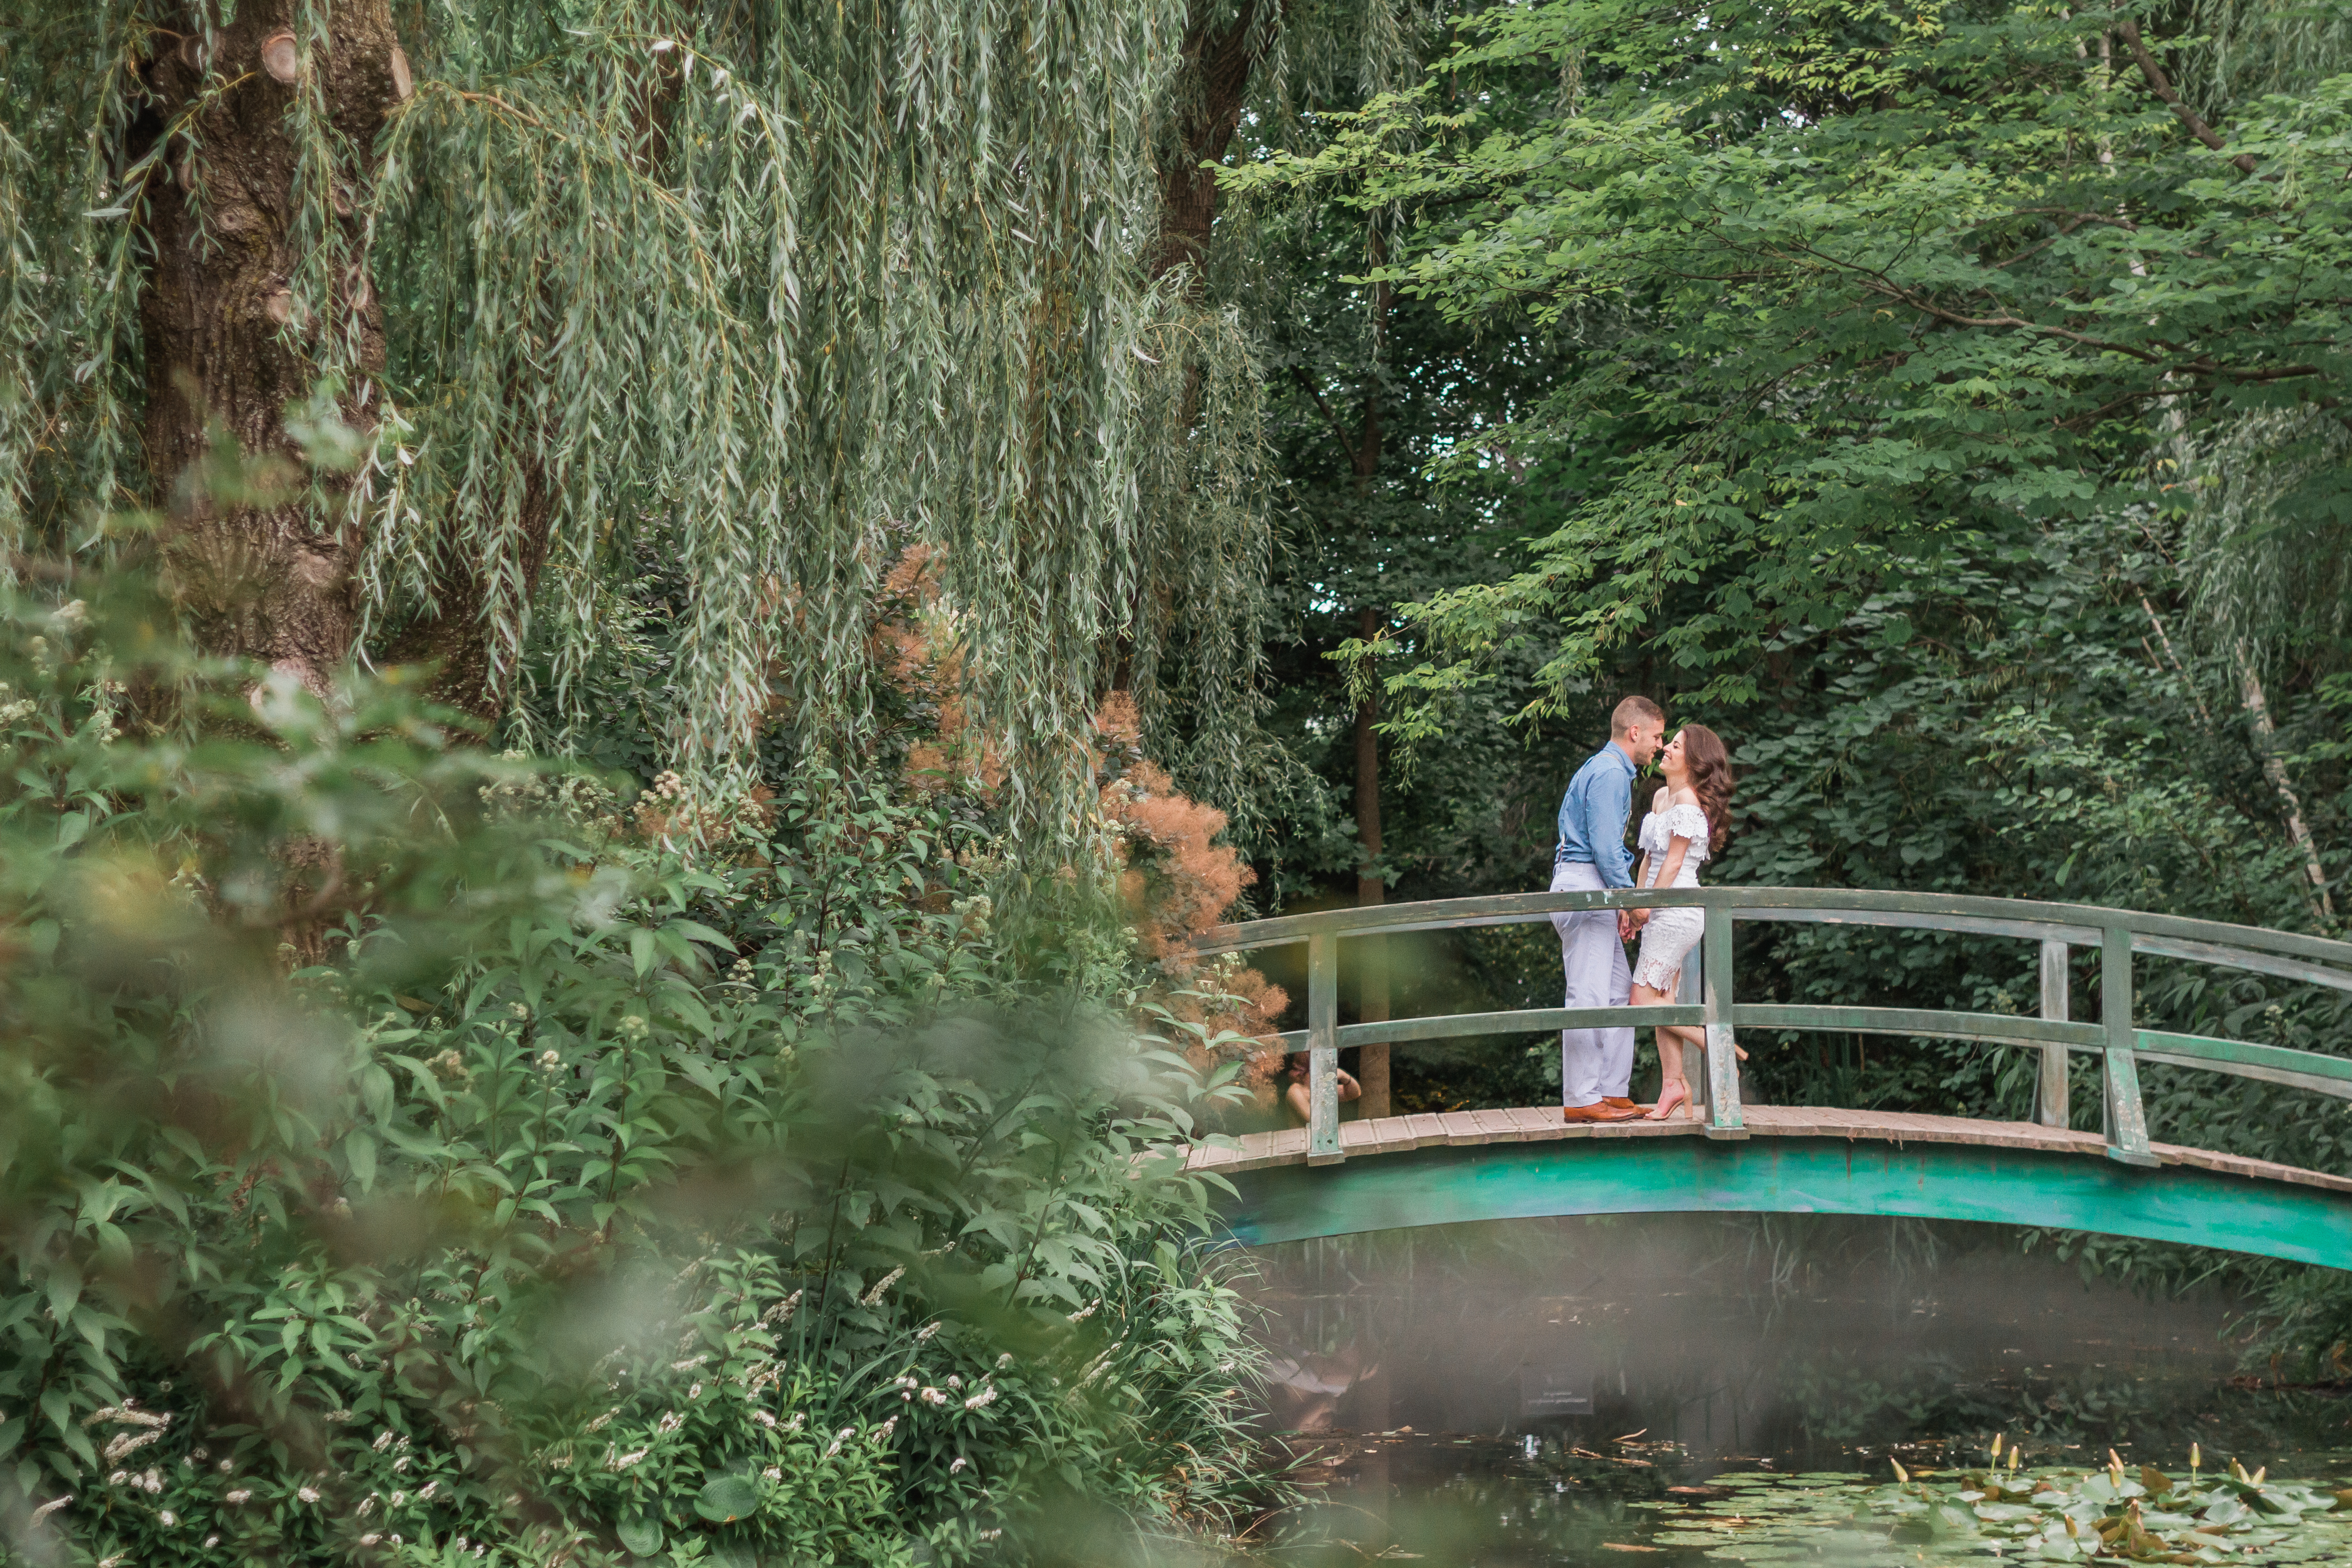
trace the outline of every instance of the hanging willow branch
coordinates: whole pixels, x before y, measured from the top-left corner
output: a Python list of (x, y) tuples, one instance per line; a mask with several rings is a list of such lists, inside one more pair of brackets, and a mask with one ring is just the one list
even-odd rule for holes
[[(532, 649), (544, 653), (555, 710), (577, 715), (613, 577), (646, 550), (674, 563), (686, 583), (671, 743), (679, 761), (714, 773), (745, 770), (763, 729), (786, 726), (803, 754), (853, 744), (871, 710), (870, 610), (881, 576), (909, 542), (938, 545), (977, 679), (976, 715), (1010, 763), (1016, 833), (1065, 842), (1088, 800), (1081, 736), (1103, 685), (1105, 652), (1141, 613), (1148, 663), (1165, 659), (1213, 730), (1248, 706), (1265, 548), (1253, 387), (1230, 321), (1195, 318), (1149, 279), (1140, 252), (1156, 227), (1153, 144), (1178, 62), (1181, 5), (999, 0), (769, 0), (730, 5), (613, 0), (582, 19), (526, 0), (402, 13), (428, 31), (397, 39), (385, 130), (369, 143), (342, 130), (331, 68), (362, 0), (247, 0), (234, 26), (200, 6), (142, 0), (110, 13), (54, 0), (34, 26), (6, 34), (8, 124), (35, 126), (44, 144), (0, 148), (0, 241), (47, 253), (37, 300), (6, 295), (4, 524), (66, 542), (73, 516), (120, 492), (170, 506), (174, 473), (136, 474), (122, 436), (169, 378), (125, 326), (151, 287), (155, 202), (192, 200), (168, 179), (125, 193), (129, 178), (187, 157), (201, 170), (232, 131), (284, 150), (290, 250), (260, 336), (338, 390), (325, 406), (369, 439), (358, 467), (311, 518), (318, 541), (347, 540), (354, 656), (437, 658), (448, 696), (488, 715), (512, 703)], [(1166, 429), (1169, 332), (1206, 329), (1217, 339), (1215, 451)]]
[(1075, 735), (1091, 709), (1097, 648), (1139, 570), (1129, 441), (1146, 294), (1128, 246), (1148, 199), (1142, 142), (1171, 51), (1173, 16), (1151, 6), (914, 4), (844, 7), (829, 3), (739, 8), (701, 23), (663, 5), (617, 5), (589, 34), (540, 35), (511, 15), (441, 39), (387, 145), (380, 233), (415, 308), (398, 335), (394, 374), (415, 426), (402, 490), (362, 568), (377, 622), (451, 611), (438, 587), (462, 568), (478, 582), (493, 682), (509, 683), (521, 658), (537, 559), (556, 564), (546, 635), (561, 703), (597, 645), (596, 586), (618, 546), (650, 542), (681, 563), (688, 584), (677, 742), (685, 754), (740, 759), (763, 721), (781, 719), (814, 748), (841, 743), (865, 717), (872, 681), (866, 619), (881, 574), (908, 542), (941, 544), (981, 681), (982, 722), (1001, 733), (1029, 825), (1065, 824), (1077, 804)]

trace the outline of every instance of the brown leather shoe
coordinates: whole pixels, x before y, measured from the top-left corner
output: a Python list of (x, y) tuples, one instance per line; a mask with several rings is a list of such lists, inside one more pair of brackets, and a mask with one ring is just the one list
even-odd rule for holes
[(1626, 1097), (1604, 1097), (1601, 1103), (1615, 1108), (1632, 1110), (1644, 1109), (1637, 1105), (1635, 1101)]
[(1569, 1123), (1612, 1123), (1638, 1119), (1642, 1113), (1634, 1108), (1621, 1109), (1604, 1102), (1584, 1107), (1563, 1107), (1563, 1121)]

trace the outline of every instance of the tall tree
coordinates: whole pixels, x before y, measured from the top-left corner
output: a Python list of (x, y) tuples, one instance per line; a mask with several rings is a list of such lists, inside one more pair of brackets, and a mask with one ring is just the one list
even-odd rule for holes
[[(1271, 816), (1301, 783), (1297, 762), (1265, 729), (1263, 637), (1273, 633), (1279, 613), (1265, 586), (1275, 571), (1274, 480), (1268, 463), (1265, 342), (1277, 325), (1267, 314), (1266, 269), (1283, 263), (1265, 213), (1233, 210), (1219, 170), (1265, 146), (1312, 143), (1314, 111), (1360, 100), (1412, 79), (1431, 16), (1410, 0), (1191, 0), (1176, 75), (1153, 134), (1160, 195), (1150, 261), (1164, 313), (1153, 353), (1162, 361), (1149, 379), (1142, 514), (1157, 556), (1194, 563), (1191, 574), (1171, 572), (1137, 598), (1112, 679), (1137, 690), (1155, 753), (1170, 757), (1192, 787), (1233, 807), (1236, 836), (1263, 847)], [(1164, 692), (1153, 673), (1164, 661), (1171, 670), (1198, 671)]]
[[(1795, 627), (1834, 624), (1899, 578), (1897, 562), (1968, 529), (2178, 510), (2218, 473), (2179, 464), (2248, 418), (2335, 416), (2351, 373), (2342, 259), (2326, 239), (2347, 218), (2345, 186), (2319, 171), (2352, 145), (2352, 78), (2330, 76), (2328, 49), (2305, 56), (2296, 96), (2263, 96), (2209, 57), (2168, 44), (2182, 17), (2081, 18), (2024, 7), (1854, 10), (1799, 0), (1637, 16), (1599, 0), (1557, 0), (1486, 15), (1478, 40), (1445, 64), (1467, 112), (1445, 114), (1431, 90), (1381, 106), (1314, 159), (1274, 160), (1254, 181), (1320, 183), (1364, 207), (1402, 203), (1423, 216), (1387, 276), (1457, 321), (1525, 322), (1573, 345), (1556, 393), (1507, 437), (1531, 457), (1596, 452), (1638, 424), (1646, 436), (1512, 574), (1424, 601), (1414, 616), (1440, 655), (1393, 685), (1438, 699), (1507, 652), (1539, 653), (1544, 666), (1530, 711), (1565, 710), (1613, 649), (1641, 645), (1726, 700), (1761, 691), (1773, 640)], [(2341, 518), (2348, 496), (2340, 466), (2320, 465), (2293, 489), (2300, 516)], [(1473, 97), (1469, 86), (1540, 73), (1576, 84), (1534, 114), (1525, 93)], [(1704, 585), (1702, 601), (1663, 621), (1661, 608), (1683, 583)], [(2238, 7), (2240, 26), (2260, 33), (2259, 8)]]
[(377, 182), (377, 148), (394, 111), (414, 90), (386, 0), (302, 15), (292, 0), (238, 6), (217, 24), (197, 9), (158, 15), (140, 66), (122, 65), (120, 187), (108, 203), (151, 263), (139, 296), (144, 458), (158, 498), (174, 500), (166, 550), (181, 602), (204, 646), (262, 661), (322, 695), (351, 653), (362, 612), (352, 576), (366, 531), (348, 475), (326, 477), (315, 496), (277, 486), (239, 503), (215, 505), (201, 489), (167, 488), (225, 437), (245, 458), (293, 466), (301, 457), (289, 421), (331, 414), (364, 437), (377, 424), (370, 389), (385, 369), (384, 321), (361, 202)]
[[(1346, 463), (1358, 509), (1358, 526), (1350, 542), (1361, 567), (1357, 593), (1358, 641), (1367, 649), (1373, 647), (1389, 619), (1388, 586), (1381, 574), (1382, 548), (1370, 517), (1384, 457), (1381, 347), (1389, 331), (1395, 293), (1390, 284), (1381, 279), (1369, 286), (1367, 331), (1370, 358), (1363, 366), (1349, 419), (1342, 416), (1307, 366), (1294, 363), (1293, 378), (1328, 424)], [(1354, 818), (1359, 853), (1354, 901), (1360, 907), (1381, 905), (1385, 897), (1376, 657), (1369, 650), (1357, 658), (1348, 676), (1352, 747)], [(1384, 1022), (1390, 1017), (1391, 992), (1385, 938), (1360, 939), (1358, 1018), (1363, 1022)], [(1391, 1050), (1385, 1043), (1361, 1047), (1359, 1070), (1363, 1116), (1385, 1117), (1391, 1110)], [(1376, 265), (1384, 258), (1377, 219), (1369, 229), (1370, 260)]]
[[(866, 613), (886, 572), (911, 543), (937, 546), (986, 727), (1006, 755), (1024, 830), (1058, 835), (1087, 807), (1087, 779), (1072, 745), (1101, 691), (1100, 651), (1136, 606), (1245, 583), (1263, 550), (1202, 548), (1192, 518), (1154, 515), (1176, 457), (1247, 485), (1247, 455), (1179, 453), (1166, 437), (1163, 341), (1179, 331), (1151, 285), (1158, 143), (1187, 22), (1182, 6), (899, 0), (856, 11), (804, 0), (720, 6), (641, 0), (583, 9), (514, 2), (407, 11), (376, 0), (142, 0), (111, 10), (55, 1), (17, 8), (0, 27), (11, 254), (0, 408), (1, 512), (23, 541), (70, 549), (90, 499), (142, 500), (163, 511), (183, 608), (212, 650), (278, 662), (320, 690), (350, 659), (437, 658), (445, 695), (484, 715), (509, 710), (527, 668), (543, 669), (550, 710), (578, 714), (611, 584), (650, 550), (682, 578), (671, 752), (682, 764), (741, 771), (762, 728), (782, 726), (805, 752), (856, 732), (877, 687)], [(1255, 647), (1189, 632), (1134, 639), (1139, 685), (1245, 682)], [(288, 482), (222, 509), (177, 482), (189, 461), (213, 452), (276, 462)]]

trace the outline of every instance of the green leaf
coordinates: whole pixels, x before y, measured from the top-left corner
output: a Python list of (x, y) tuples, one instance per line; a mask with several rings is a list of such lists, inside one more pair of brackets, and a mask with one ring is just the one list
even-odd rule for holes
[(60, 1264), (50, 1268), (47, 1282), (47, 1293), (49, 1309), (56, 1320), (62, 1324), (68, 1320), (80, 1295), (83, 1284), (79, 1271), (68, 1264)]
[(667, 929), (692, 940), (708, 943), (724, 951), (732, 952), (736, 950), (736, 944), (721, 933), (703, 923), (688, 919), (674, 919), (667, 923)]
[(695, 1506), (698, 1512), (714, 1522), (724, 1523), (748, 1517), (759, 1510), (761, 1501), (761, 1488), (751, 1477), (738, 1474), (722, 1476), (709, 1481), (697, 1495)]
[(352, 1174), (359, 1183), (362, 1192), (372, 1189), (377, 1167), (376, 1141), (364, 1131), (355, 1130), (344, 1139), (344, 1152)]
[(661, 1550), (665, 1538), (664, 1529), (659, 1518), (650, 1515), (636, 1515), (621, 1521), (616, 1527), (616, 1533), (622, 1545), (633, 1554), (643, 1557), (652, 1556)]

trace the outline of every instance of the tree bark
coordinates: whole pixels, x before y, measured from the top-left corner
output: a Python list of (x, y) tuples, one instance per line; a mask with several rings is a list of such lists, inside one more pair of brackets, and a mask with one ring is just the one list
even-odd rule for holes
[(1181, 91), (1175, 126), (1175, 150), (1160, 169), (1160, 229), (1149, 265), (1155, 280), (1185, 265), (1194, 269), (1187, 289), (1197, 295), (1201, 286), (1200, 265), (1209, 242), (1219, 205), (1215, 172), (1202, 165), (1223, 161), (1236, 131), (1257, 55), (1254, 32), (1257, 0), (1244, 0), (1228, 26), (1213, 30), (1209, 20), (1213, 0), (1194, 0), (1193, 16), (1181, 50), (1197, 87), (1197, 94)]
[[(540, 455), (508, 450), (524, 475), (513, 555), (502, 561), (475, 562), (450, 545), (443, 552), (444, 568), (434, 578), (432, 606), (397, 634), (381, 654), (382, 664), (428, 664), (435, 669), (426, 695), (470, 715), (488, 731), (498, 722), (509, 695), (511, 673), (496, 670), (492, 652), (494, 583), (503, 577), (512, 603), (526, 608), (532, 604), (547, 555), (557, 501)], [(641, 174), (657, 181), (671, 152), (673, 124), (686, 80), (676, 54), (663, 55), (640, 86), (631, 161)], [(509, 387), (509, 402), (522, 403), (519, 388)]]
[[(195, 5), (181, 8), (182, 36), (158, 33), (145, 75), (152, 99), (132, 141), (142, 153), (200, 91), (205, 62), (230, 85), (165, 149), (164, 166), (136, 206), (154, 258), (140, 307), (148, 389), (143, 440), (155, 495), (172, 519), (163, 542), (167, 582), (205, 651), (256, 659), (324, 697), (351, 653), (359, 614), (352, 572), (362, 543), (362, 521), (348, 512), (349, 483), (332, 472), (307, 473), (285, 415), (313, 394), (316, 353), (331, 332), (354, 343), (353, 368), (361, 379), (381, 374), (384, 353), (382, 307), (372, 284), (350, 183), (335, 193), (329, 222), (346, 225), (351, 257), (316, 317), (299, 309), (292, 291), (305, 244), (297, 184), (299, 150), (286, 122), (297, 92), (316, 89), (340, 138), (364, 161), (407, 83), (387, 0), (340, 0), (329, 14), (327, 40), (302, 58), (292, 47), (293, 0), (246, 0), (226, 29), (206, 29)], [(243, 472), (196, 482), (216, 437), (234, 447)], [(343, 391), (340, 415), (354, 430), (371, 431), (374, 419), (355, 384)], [(373, 163), (339, 170), (338, 180), (355, 184), (374, 174)], [(325, 505), (306, 505), (302, 491), (315, 481)]]
[(2309, 896), (2314, 911), (2331, 922), (2335, 916), (2323, 862), (2301, 813), (2300, 802), (2276, 746), (2275, 728), (2268, 711), (2266, 695), (2250, 648), (2242, 639), (2234, 648), (2242, 683), (2242, 699), (2252, 722), (2254, 742), (2266, 778), (2279, 795), (2288, 836), (2304, 858), (2305, 872), (2313, 887)]

